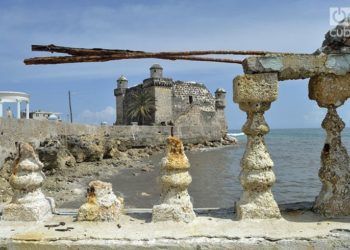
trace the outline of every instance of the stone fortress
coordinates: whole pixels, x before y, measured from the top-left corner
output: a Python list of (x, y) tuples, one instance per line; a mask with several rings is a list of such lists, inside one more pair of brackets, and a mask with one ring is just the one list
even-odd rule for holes
[(163, 68), (158, 64), (153, 64), (150, 69), (150, 77), (144, 80), (141, 84), (128, 88), (128, 80), (122, 75), (117, 81), (117, 88), (113, 91), (116, 97), (117, 115), (116, 125), (129, 125), (133, 122), (138, 122), (128, 117), (127, 112), (131, 103), (133, 102), (133, 93), (148, 92), (155, 100), (155, 110), (152, 112), (151, 117), (145, 120), (144, 125), (182, 125), (190, 122), (191, 125), (212, 124), (213, 128), (222, 131), (224, 135), (227, 129), (224, 111), (226, 104), (225, 98), (227, 92), (221, 88), (217, 89), (214, 97), (204, 84), (195, 82), (175, 81), (171, 78), (163, 77)]

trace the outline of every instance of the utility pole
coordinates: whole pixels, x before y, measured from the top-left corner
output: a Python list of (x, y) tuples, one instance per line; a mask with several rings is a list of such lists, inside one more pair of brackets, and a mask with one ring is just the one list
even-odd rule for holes
[(69, 103), (70, 118), (70, 122), (73, 123), (72, 109), (71, 100), (71, 93), (72, 92), (68, 91)]

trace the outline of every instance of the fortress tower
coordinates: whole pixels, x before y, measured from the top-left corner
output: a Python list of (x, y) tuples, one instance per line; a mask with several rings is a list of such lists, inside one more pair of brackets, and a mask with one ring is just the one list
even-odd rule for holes
[(221, 130), (223, 134), (227, 132), (227, 125), (225, 117), (225, 114), (224, 110), (226, 106), (226, 91), (222, 88), (218, 88), (215, 92), (215, 105), (216, 113), (219, 123), (221, 127)]
[(221, 109), (223, 110), (226, 106), (226, 91), (222, 88), (218, 88), (215, 92), (215, 106), (216, 110), (220, 110)]
[(153, 64), (150, 69), (150, 78), (163, 78), (163, 68), (158, 64)]
[(126, 91), (128, 87), (128, 81), (126, 77), (122, 75), (122, 76), (119, 77), (117, 81), (117, 87), (114, 91), (114, 94), (116, 98), (116, 124), (119, 125), (124, 124), (124, 104), (123, 106)]

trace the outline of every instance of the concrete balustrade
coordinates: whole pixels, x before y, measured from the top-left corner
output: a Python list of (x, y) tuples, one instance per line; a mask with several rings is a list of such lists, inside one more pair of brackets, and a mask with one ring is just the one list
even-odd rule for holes
[(327, 74), (344, 75), (350, 71), (350, 54), (331, 54), (327, 55), (323, 54), (318, 55), (308, 54), (288, 54), (286, 55), (272, 55), (248, 57), (243, 62), (243, 69), (246, 74), (267, 73), (278, 73), (278, 80), (299, 79), (304, 79), (319, 75)]
[(320, 107), (327, 108), (327, 114), (321, 125), (327, 132), (326, 140), (321, 155), (321, 167), (318, 175), (323, 185), (319, 195), (315, 200), (314, 211), (328, 217), (350, 215), (350, 170), (349, 166), (350, 160), (346, 149), (341, 142), (341, 132), (344, 128), (345, 124), (338, 115), (336, 109), (343, 104), (350, 96), (350, 54), (306, 55), (290, 54), (292, 55), (281, 55), (250, 57), (244, 60), (243, 67), (246, 74), (235, 78), (233, 86), (234, 90), (234, 102), (238, 103), (241, 110), (247, 113), (247, 121), (242, 129), (247, 136), (247, 147), (241, 162), (241, 171), (240, 178), (243, 189), (243, 193), (236, 205), (236, 210), (238, 219), (254, 218), (258, 219), (269, 218), (279, 218), (280, 214), (276, 203), (271, 192), (271, 187), (276, 180), (272, 170), (273, 164), (266, 147), (263, 136), (269, 132), (269, 128), (264, 119), (263, 113), (270, 108), (270, 103), (277, 99), (278, 80), (311, 78), (309, 82), (309, 98), (316, 101)]

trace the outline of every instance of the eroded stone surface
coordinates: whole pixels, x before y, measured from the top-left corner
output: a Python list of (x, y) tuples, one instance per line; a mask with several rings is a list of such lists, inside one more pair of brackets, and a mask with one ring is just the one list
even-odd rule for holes
[(319, 176), (323, 185), (320, 193), (316, 199), (314, 206), (314, 210), (323, 215), (331, 217), (341, 215), (350, 215), (350, 178), (349, 157), (346, 149), (341, 142), (341, 132), (344, 128), (345, 124), (341, 119), (337, 113), (336, 108), (340, 106), (350, 97), (349, 74), (342, 76), (336, 76), (332, 74), (330, 75), (317, 76), (310, 79), (309, 86), (309, 98), (317, 101), (319, 106), (327, 108), (327, 114), (322, 123), (322, 127), (326, 130), (327, 134), (326, 140), (321, 155), (321, 167), (319, 171)]
[(52, 198), (46, 198), (40, 188), (45, 177), (42, 171), (43, 165), (38, 158), (30, 144), (26, 143), (21, 143), (18, 147), (18, 156), (14, 163), (12, 173), (9, 180), (10, 184), (14, 191), (14, 195), (11, 202), (3, 208), (3, 220), (20, 221), (39, 221), (51, 216), (54, 209), (54, 202)]
[(264, 74), (248, 74), (236, 77), (233, 82), (234, 96), (234, 102), (238, 103), (243, 102), (271, 102), (277, 99), (278, 92), (278, 85), (277, 74), (271, 73)]
[(336, 110), (333, 106), (329, 107), (326, 116), (322, 123), (322, 127), (326, 130), (327, 135), (325, 144), (321, 154), (321, 163), (322, 165), (319, 171), (319, 176), (323, 185), (320, 193), (315, 202), (314, 209), (317, 212), (323, 215), (331, 217), (334, 216), (339, 216), (350, 215), (350, 178), (349, 157), (346, 149), (341, 141), (341, 132), (344, 128), (345, 124), (338, 115)]
[(309, 82), (309, 98), (312, 100), (316, 100), (320, 107), (327, 107), (330, 105), (341, 106), (350, 96), (350, 73), (343, 76), (339, 76), (332, 74), (322, 75), (316, 76), (311, 78)]
[(124, 204), (123, 198), (116, 196), (113, 192), (111, 183), (104, 182), (100, 181), (93, 181), (89, 183), (89, 187), (87, 191), (87, 202), (80, 207), (78, 212), (77, 221), (118, 221), (123, 208)]
[(243, 62), (243, 69), (246, 74), (271, 73), (278, 73), (278, 80), (299, 79), (303, 79), (323, 74), (327, 74), (344, 75), (350, 72), (350, 54), (343, 53), (345, 54), (333, 54), (327, 55), (323, 54), (315, 55), (301, 54), (279, 55), (272, 55), (248, 57)]
[[(270, 103), (277, 98), (278, 86), (276, 75), (266, 74), (257, 74), (252, 78), (248, 76), (236, 78), (234, 82), (234, 89), (243, 89), (235, 92), (234, 101), (239, 103), (240, 108), (247, 113), (247, 120), (242, 129), (247, 136), (247, 143), (245, 152), (241, 164), (240, 182), (243, 187), (243, 193), (236, 205), (236, 211), (238, 219), (256, 219), (277, 218), (281, 217), (279, 209), (271, 191), (271, 187), (275, 181), (275, 176), (273, 172), (273, 162), (270, 157), (264, 141), (264, 135), (269, 132), (269, 128), (264, 118), (264, 112), (270, 108)], [(248, 82), (241, 80), (249, 78)]]
[(152, 222), (163, 221), (169, 221), (167, 220), (182, 222), (190, 222), (196, 218), (191, 201), (187, 189), (192, 180), (191, 176), (188, 172), (190, 165), (186, 155), (185, 156), (183, 145), (180, 139), (173, 137), (169, 137), (167, 140), (167, 155), (162, 159), (161, 166), (161, 182), (162, 186), (161, 195), (161, 204), (153, 207), (152, 216)]

